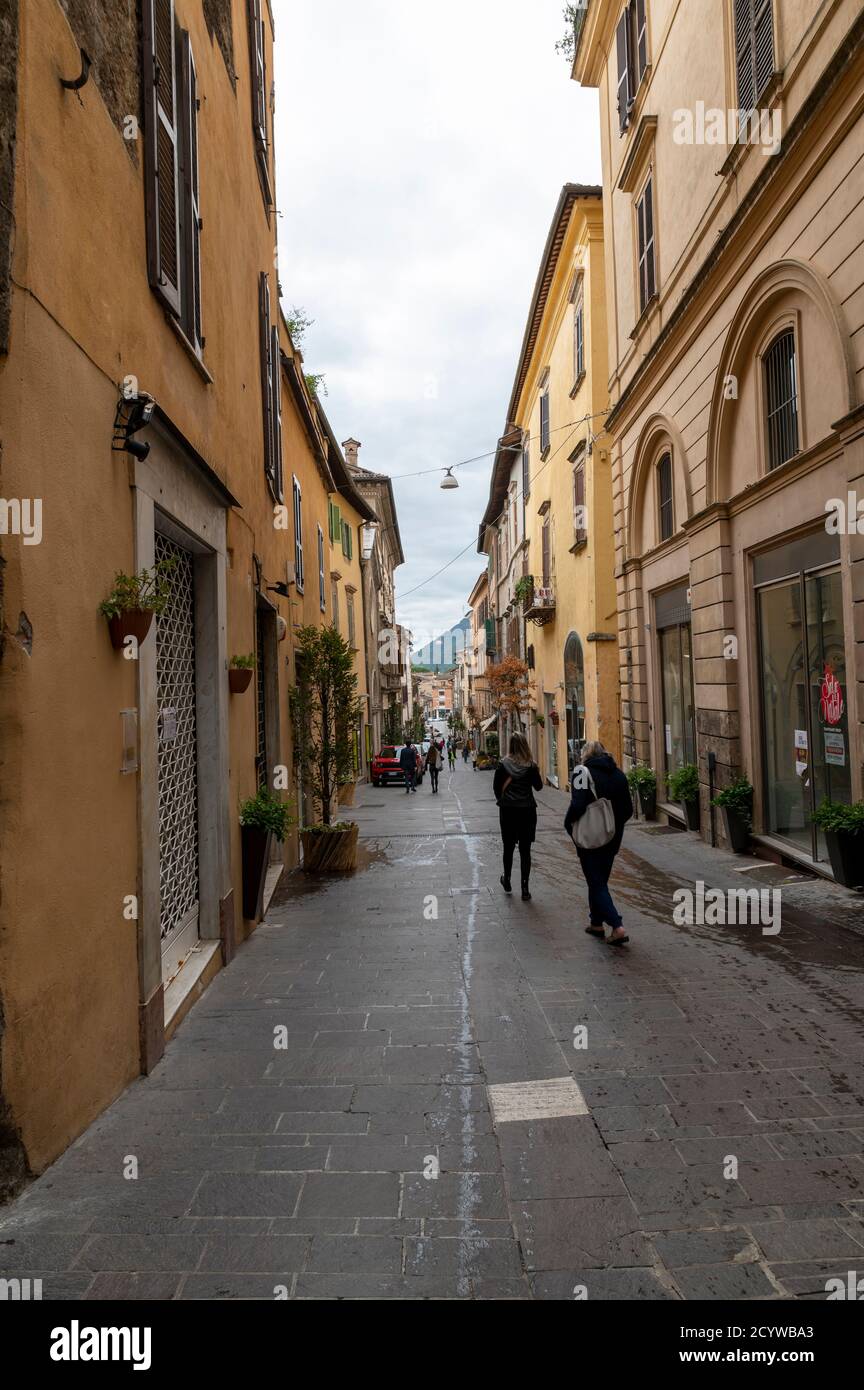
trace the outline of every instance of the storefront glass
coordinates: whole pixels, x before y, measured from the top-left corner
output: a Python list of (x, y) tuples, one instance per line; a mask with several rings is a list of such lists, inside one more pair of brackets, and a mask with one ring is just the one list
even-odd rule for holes
[(690, 624), (681, 624), (663, 629), (659, 632), (663, 709), (663, 737), (666, 772), (672, 773), (684, 765), (696, 763), (695, 721)]
[(790, 841), (820, 861), (827, 857), (823, 836), (812, 825), (812, 811), (826, 797), (845, 804), (852, 800), (842, 590), (839, 568), (814, 568), (838, 553), (836, 538), (821, 536), (804, 539), (793, 552), (789, 545), (756, 560), (754, 567), (756, 583), (797, 561), (803, 568), (757, 589), (761, 684), (765, 823), (767, 831)]
[(580, 639), (576, 633), (571, 632), (565, 645), (564, 662), (566, 729), (568, 764), (568, 779), (580, 760), (582, 745), (585, 739), (585, 686), (583, 653)]

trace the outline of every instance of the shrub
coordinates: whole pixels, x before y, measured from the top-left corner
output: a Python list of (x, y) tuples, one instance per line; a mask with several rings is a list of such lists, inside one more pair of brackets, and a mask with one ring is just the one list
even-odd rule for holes
[(738, 777), (726, 788), (719, 791), (712, 801), (713, 806), (725, 809), (739, 818), (749, 831), (752, 827), (752, 816), (753, 786), (743, 774)]
[(864, 802), (849, 804), (834, 802), (826, 797), (813, 814), (812, 821), (824, 832), (839, 834), (864, 834)]
[(262, 788), (256, 794), (241, 803), (239, 816), (241, 826), (272, 832), (280, 842), (284, 840), (288, 830), (293, 823), (289, 805), (281, 801), (266, 788)]
[(626, 775), (631, 791), (648, 793), (656, 790), (657, 779), (655, 771), (647, 765), (637, 765), (630, 769)]
[(668, 787), (671, 800), (684, 803), (697, 801), (699, 797), (699, 778), (697, 766), (688, 763), (667, 776)]

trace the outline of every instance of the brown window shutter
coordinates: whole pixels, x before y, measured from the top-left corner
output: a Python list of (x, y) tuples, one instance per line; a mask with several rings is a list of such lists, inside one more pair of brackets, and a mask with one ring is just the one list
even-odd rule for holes
[(268, 142), (267, 133), (267, 111), (266, 66), (264, 42), (264, 29), (261, 0), (247, 0), (250, 36), (250, 58), (252, 73), (252, 103), (253, 129), (257, 146), (261, 152), (266, 152)]
[(273, 464), (271, 484), (275, 499), (281, 503), (284, 499), (282, 457), (281, 375), (281, 368), (278, 327), (274, 325), (271, 329), (271, 371), (273, 395), (272, 402)]
[(619, 129), (622, 134), (629, 124), (630, 98), (630, 80), (628, 64), (630, 43), (629, 42), (629, 12), (626, 8), (619, 21), (616, 32), (616, 39), (618, 78), (617, 97), (619, 121)]
[(182, 38), (182, 53), (180, 90), (182, 95), (181, 130), (181, 181), (182, 191), (181, 212), (183, 269), (182, 286), (182, 327), (193, 347), (200, 353), (204, 345), (202, 326), (200, 246), (201, 224), (199, 185), (197, 76), (189, 33), (183, 33)]
[(550, 531), (549, 522), (547, 518), (544, 522), (542, 529), (542, 585), (544, 588), (549, 587), (550, 581)]
[(180, 280), (178, 174), (178, 113), (173, 0), (143, 0), (143, 74), (145, 133), (145, 202), (148, 254), (148, 276), (155, 293), (173, 314), (179, 315), (181, 309)]
[(271, 491), (275, 494), (273, 435), (273, 423), (272, 414), (274, 393), (273, 389), (271, 353), (271, 307), (269, 277), (266, 272), (261, 272), (259, 278), (259, 317), (262, 393), (264, 428), (264, 462), (265, 472)]

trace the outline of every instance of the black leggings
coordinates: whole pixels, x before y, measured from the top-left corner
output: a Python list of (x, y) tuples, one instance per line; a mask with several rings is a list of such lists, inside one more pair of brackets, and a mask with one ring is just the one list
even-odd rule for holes
[(440, 772), (440, 768), (436, 765), (429, 764), (429, 768), (432, 790), (437, 791)]
[(535, 837), (536, 827), (536, 811), (533, 815), (507, 816), (502, 814), (500, 820), (503, 849), (503, 865), (505, 878), (510, 881), (515, 849), (518, 843), (522, 883), (528, 881), (532, 867), (531, 854), (531, 845)]

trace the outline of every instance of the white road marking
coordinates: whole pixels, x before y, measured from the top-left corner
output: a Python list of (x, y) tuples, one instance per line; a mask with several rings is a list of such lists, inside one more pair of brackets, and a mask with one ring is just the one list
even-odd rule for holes
[(493, 1085), (487, 1088), (495, 1124), (510, 1122), (590, 1114), (579, 1086), (571, 1077)]

